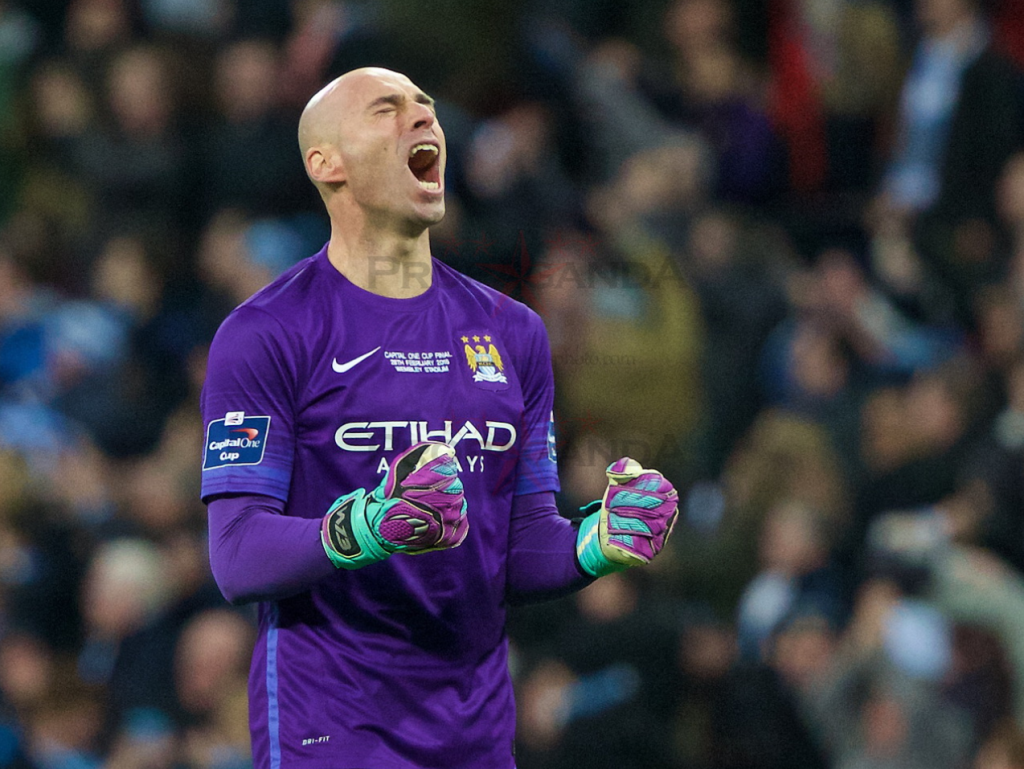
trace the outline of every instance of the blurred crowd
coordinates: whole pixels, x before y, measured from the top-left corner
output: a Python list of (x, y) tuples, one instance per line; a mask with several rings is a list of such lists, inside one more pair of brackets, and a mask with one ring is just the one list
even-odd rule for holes
[(204, 509), (198, 498), (202, 429), (197, 407), (208, 343), (224, 315), (290, 265), (319, 249), (330, 233), (296, 148), (297, 113), (323, 82), (358, 65), (399, 68), (435, 97), (449, 143), (448, 216), (432, 233), (435, 256), (535, 307), (549, 327), (555, 367), (563, 515), (603, 493), (606, 464), (624, 454), (665, 471), (681, 491), (681, 515), (668, 549), (652, 566), (604, 578), (571, 599), (510, 610), (512, 675), (519, 695), (519, 769), (1024, 769), (1024, 15), (1017, 0), (522, 0), (433, 0), (0, 0), (0, 769), (243, 769), (249, 762), (245, 684), (253, 634), (252, 607), (228, 607), (209, 577)]

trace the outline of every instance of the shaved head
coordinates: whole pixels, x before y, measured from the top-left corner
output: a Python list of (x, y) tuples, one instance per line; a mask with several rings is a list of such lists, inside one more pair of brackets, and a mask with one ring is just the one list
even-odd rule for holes
[(322, 144), (338, 144), (345, 138), (340, 136), (339, 126), (341, 118), (359, 108), (357, 98), (361, 89), (366, 87), (368, 83), (381, 80), (399, 80), (412, 87), (412, 82), (403, 74), (379, 67), (366, 67), (347, 72), (329, 83), (310, 99), (303, 111), (299, 121), (298, 134), (299, 146), (304, 158), (310, 148)]
[(309, 100), (299, 120), (298, 140), (306, 172), (333, 216), (372, 217), (376, 222), (413, 230), (438, 222), (444, 213), (443, 176), (446, 153), (444, 135), (436, 119), (433, 100), (402, 73), (378, 67), (367, 67), (348, 72), (329, 83)]
[(300, 149), (304, 157), (309, 148), (317, 144), (323, 143), (328, 131), (328, 116), (333, 113), (332, 107), (340, 100), (344, 93), (347, 75), (343, 75), (327, 85), (311, 98), (305, 107), (300, 118), (298, 130), (298, 138)]

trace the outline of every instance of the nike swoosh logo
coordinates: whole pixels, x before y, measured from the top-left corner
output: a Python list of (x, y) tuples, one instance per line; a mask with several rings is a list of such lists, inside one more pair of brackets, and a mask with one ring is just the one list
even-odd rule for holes
[(332, 362), (332, 367), (335, 372), (343, 374), (382, 348), (379, 345), (378, 347), (358, 357), (343, 363), (339, 363), (335, 357)]

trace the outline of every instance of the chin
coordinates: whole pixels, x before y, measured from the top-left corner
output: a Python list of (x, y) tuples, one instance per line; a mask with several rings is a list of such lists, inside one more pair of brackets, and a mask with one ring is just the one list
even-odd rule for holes
[(441, 222), (445, 215), (445, 208), (442, 202), (440, 205), (434, 205), (427, 207), (419, 207), (415, 210), (400, 218), (399, 228), (409, 237), (418, 237), (429, 228)]
[(427, 227), (435, 225), (441, 222), (444, 218), (446, 210), (443, 200), (438, 203), (430, 206), (424, 210), (419, 212), (422, 223)]

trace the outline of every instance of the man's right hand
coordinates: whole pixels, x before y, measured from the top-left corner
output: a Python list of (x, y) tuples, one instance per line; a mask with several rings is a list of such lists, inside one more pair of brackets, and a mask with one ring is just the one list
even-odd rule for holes
[(409, 448), (394, 459), (380, 485), (370, 493), (358, 489), (336, 500), (323, 519), (321, 541), (328, 556), (337, 568), (355, 569), (383, 559), (396, 552), (415, 554), (456, 547), (465, 539), (468, 529), (464, 494), (454, 450), (446, 444), (435, 442), (421, 442)]

